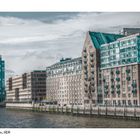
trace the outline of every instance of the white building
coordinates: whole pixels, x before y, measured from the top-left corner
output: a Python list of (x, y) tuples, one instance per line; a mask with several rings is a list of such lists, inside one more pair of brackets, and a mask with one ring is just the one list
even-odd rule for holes
[(60, 60), (61, 61), (49, 67), (47, 67), (46, 72), (47, 70), (46, 88), (46, 95), (47, 101), (60, 105), (60, 106), (83, 105), (83, 100), (82, 87), (82, 83), (81, 72), (82, 62), (81, 57), (73, 59), (68, 58)]

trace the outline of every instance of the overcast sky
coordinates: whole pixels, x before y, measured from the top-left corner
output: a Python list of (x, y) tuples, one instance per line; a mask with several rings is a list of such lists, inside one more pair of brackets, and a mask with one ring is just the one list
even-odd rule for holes
[(28, 13), (0, 13), (0, 53), (3, 57), (6, 62), (6, 69), (12, 71), (17, 74), (19, 74), (36, 69), (44, 69), (48, 66), (54, 63), (59, 61), (62, 57), (72, 57), (72, 58), (81, 56), (81, 53), (86, 33), (88, 30), (106, 32), (117, 33), (124, 27), (140, 27), (140, 13), (102, 13), (98, 12), (88, 13), (63, 13), (65, 12), (59, 13), (48, 13), (50, 12), (42, 13)]

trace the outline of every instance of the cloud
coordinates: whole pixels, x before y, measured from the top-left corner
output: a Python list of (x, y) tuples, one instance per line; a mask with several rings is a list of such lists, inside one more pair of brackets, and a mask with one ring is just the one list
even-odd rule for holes
[(0, 52), (3, 56), (6, 62), (6, 67), (7, 69), (15, 71), (16, 74), (21, 73), (35, 69), (40, 68), (44, 68), (47, 66), (59, 61), (60, 58), (65, 57), (77, 57), (81, 56), (81, 53), (86, 33), (88, 30), (117, 33), (124, 27), (139, 27), (140, 23), (139, 17), (140, 13), (91, 13), (78, 13), (68, 14), (60, 13), (56, 16), (50, 15), (48, 13), (42, 18), (37, 17), (31, 18), (21, 18), (19, 13), (17, 18), (15, 15), (14, 17), (8, 16), (10, 17), (0, 16)]

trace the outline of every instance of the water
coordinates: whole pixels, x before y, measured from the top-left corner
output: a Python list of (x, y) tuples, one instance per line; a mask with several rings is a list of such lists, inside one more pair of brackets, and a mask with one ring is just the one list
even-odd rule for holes
[(35, 112), (22, 111), (12, 110), (8, 110), (4, 108), (0, 108), (0, 128), (140, 128), (140, 121), (127, 120), (119, 119), (102, 118), (92, 117), (75, 116), (58, 114), (54, 114)]

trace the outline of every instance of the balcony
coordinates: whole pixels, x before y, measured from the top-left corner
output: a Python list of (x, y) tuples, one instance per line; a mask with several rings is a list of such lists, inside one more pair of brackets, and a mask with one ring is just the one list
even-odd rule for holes
[(94, 56), (93, 53), (90, 53), (90, 57), (93, 57)]
[(112, 75), (115, 73), (112, 71), (109, 73)]
[(130, 73), (130, 69), (126, 69), (126, 73)]
[(94, 80), (94, 77), (90, 78), (93, 80)]
[(87, 63), (87, 61), (85, 59), (84, 62), (85, 66)]
[(86, 66), (85, 64), (84, 69), (87, 70), (87, 65)]
[(111, 88), (114, 89), (114, 85), (111, 85)]
[(104, 94), (107, 95), (108, 93), (108, 91), (104, 91)]
[(138, 93), (137, 92), (136, 88), (135, 90), (132, 90), (133, 95), (134, 94)]
[(87, 81), (89, 79), (86, 77), (83, 79)]
[(87, 89), (83, 90), (87, 93), (88, 93), (88, 90)]
[(107, 89), (108, 89), (108, 85), (105, 85), (104, 88)]
[(91, 91), (94, 92), (95, 91), (95, 87), (93, 86), (91, 86)]
[(111, 82), (114, 82), (114, 80), (115, 79), (111, 78)]
[(136, 83), (132, 83), (132, 87), (135, 88), (137, 87), (137, 84)]
[(85, 83), (83, 84), (87, 87), (88, 86), (87, 83)]
[(88, 73), (88, 71), (85, 70), (84, 73), (86, 76)]
[(132, 79), (129, 77), (127, 77), (126, 80), (129, 81)]
[(94, 61), (92, 57), (90, 60), (93, 64)]
[(117, 94), (120, 95), (120, 90), (117, 90)]
[(92, 74), (94, 74), (94, 71), (91, 71)]
[(115, 88), (120, 89), (120, 85), (119, 84), (115, 86), (117, 87)]
[(87, 55), (85, 53), (84, 56), (85, 60), (87, 57)]
[(103, 80), (104, 84), (106, 81), (104, 78)]
[(111, 94), (114, 94), (114, 90), (113, 91), (112, 89)]
[(120, 80), (121, 79), (117, 77), (116, 80), (117, 81), (119, 82)]
[(87, 52), (85, 48), (83, 51), (85, 54)]
[(116, 70), (116, 74), (120, 74), (120, 71), (118, 70)]
[(91, 64), (91, 67), (94, 68), (94, 64)]

